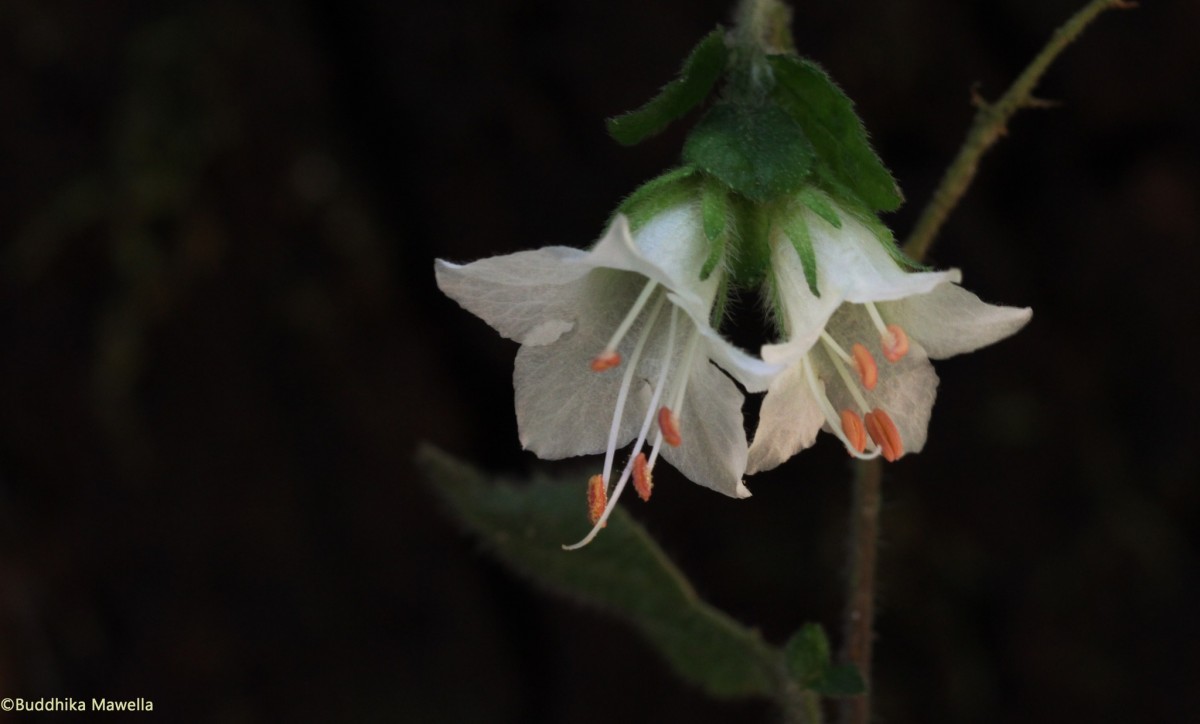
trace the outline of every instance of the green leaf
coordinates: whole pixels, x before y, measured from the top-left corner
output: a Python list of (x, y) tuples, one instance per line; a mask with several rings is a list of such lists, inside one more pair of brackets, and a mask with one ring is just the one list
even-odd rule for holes
[(710, 243), (709, 254), (702, 267), (700, 276), (701, 280), (707, 280), (724, 255), (728, 230), (727, 227), (730, 215), (730, 209), (727, 191), (718, 183), (707, 178), (702, 188), (701, 203), (702, 219), (705, 235)]
[(820, 217), (837, 229), (841, 229), (842, 223), (835, 209), (831, 206), (823, 195), (810, 186), (805, 186), (798, 195), (798, 200)]
[(713, 106), (692, 131), (684, 145), (683, 158), (718, 179), (733, 190), (754, 201), (762, 203), (781, 195), (799, 189), (810, 175), (815, 157), (813, 148), (800, 126), (783, 110), (774, 104), (758, 105), (720, 103)]
[(791, 213), (783, 223), (782, 230), (791, 242), (796, 250), (800, 259), (806, 281), (812, 294), (819, 298), (817, 262), (808, 226), (802, 213)]
[(719, 27), (704, 38), (691, 52), (686, 60), (678, 78), (665, 85), (657, 96), (638, 109), (608, 120), (606, 124), (609, 134), (622, 145), (633, 145), (664, 130), (671, 122), (681, 117), (706, 98), (725, 69), (728, 59), (723, 30)]
[(820, 678), (811, 685), (812, 690), (829, 697), (846, 697), (860, 695), (866, 691), (865, 682), (856, 667), (852, 664), (845, 664), (828, 668)]
[(719, 698), (773, 695), (776, 684), (772, 674), (778, 664), (777, 652), (746, 628), (703, 601), (647, 533), (619, 507), (615, 509), (605, 530), (587, 547), (567, 553), (560, 545), (577, 541), (589, 530), (583, 478), (557, 481), (539, 480), (520, 486), (490, 480), (475, 469), (430, 446), (422, 446), (417, 458), (433, 490), (441, 497), (464, 528), (479, 538), (485, 550), (522, 576), (543, 587), (625, 619), (647, 637), (681, 677)]
[(777, 81), (774, 97), (800, 125), (812, 143), (820, 160), (817, 173), (846, 186), (865, 202), (872, 211), (888, 211), (896, 209), (902, 202), (903, 198), (892, 176), (871, 147), (865, 130), (850, 100), (819, 66), (808, 60), (792, 55), (776, 55), (769, 58)]
[(830, 668), (830, 650), (828, 640), (822, 627), (815, 623), (807, 623), (789, 639), (784, 649), (785, 662), (789, 672), (795, 679), (803, 684), (810, 684), (821, 679)]
[(698, 170), (694, 166), (686, 165), (667, 172), (641, 185), (618, 206), (616, 213), (622, 213), (629, 217), (631, 231), (635, 232), (656, 215), (672, 207), (690, 200), (695, 192), (694, 176)]

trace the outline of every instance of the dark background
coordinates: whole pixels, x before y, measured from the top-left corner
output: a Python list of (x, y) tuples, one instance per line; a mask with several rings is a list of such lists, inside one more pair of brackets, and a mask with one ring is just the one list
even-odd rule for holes
[[(547, 468), (584, 481), (590, 466), (540, 463), (519, 448), (511, 406), (512, 345), (435, 291), (432, 258), (463, 260), (550, 244), (588, 245), (619, 198), (676, 161), (684, 127), (629, 150), (607, 139), (601, 120), (640, 104), (668, 79), (697, 38), (728, 17), (727, 2), (262, 2), (60, 2), (3, 0), (0, 16), (0, 696), (150, 697), (160, 720), (476, 722), (771, 721), (765, 703), (712, 703), (676, 680), (625, 626), (535, 591), (494, 564), (450, 524), (411, 463), (420, 439), (507, 474)], [(967, 285), (988, 300), (1035, 308), (1030, 327), (993, 348), (938, 364), (943, 382), (926, 451), (887, 468), (876, 688), (877, 719), (888, 722), (1200, 721), (1196, 554), (1199, 513), (1196, 361), (1200, 328), (1197, 3), (1146, 2), (1140, 10), (1105, 14), (1051, 70), (1038, 92), (1063, 106), (1018, 115), (934, 249), (933, 263), (963, 268)], [(824, 64), (849, 93), (910, 201), (887, 221), (904, 236), (970, 124), (969, 88), (996, 97), (1079, 1), (876, 1), (802, 4), (794, 26), (799, 49)], [(839, 639), (849, 478), (845, 454), (827, 440), (777, 472), (749, 479), (754, 498), (734, 502), (662, 470), (653, 503), (626, 502), (711, 601), (780, 643), (804, 620), (822, 621)]]

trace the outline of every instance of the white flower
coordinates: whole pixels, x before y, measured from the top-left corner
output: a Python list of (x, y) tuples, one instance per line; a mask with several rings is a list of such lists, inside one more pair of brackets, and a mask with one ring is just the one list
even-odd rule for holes
[(867, 458), (882, 454), (889, 461), (923, 448), (938, 380), (930, 361), (974, 350), (1016, 333), (1031, 317), (1031, 309), (987, 305), (959, 286), (960, 271), (908, 272), (901, 269), (871, 230), (848, 213), (835, 208), (842, 222), (840, 230), (805, 207), (797, 212), (804, 215), (817, 264), (819, 298), (810, 291), (798, 253), (784, 233), (773, 233), (771, 291), (776, 297), (787, 341), (762, 348), (763, 360), (786, 365), (786, 369), (771, 382), (761, 410), (760, 421), (749, 452), (748, 473), (773, 468), (813, 443), (820, 428), (836, 435), (854, 457)]
[[(748, 451), (741, 411), (743, 396), (734, 382), (709, 362), (715, 362), (751, 391), (763, 391), (777, 369), (727, 343), (709, 324), (724, 272), (720, 264), (704, 282), (699, 275), (710, 249), (695, 205), (681, 205), (658, 214), (632, 235), (626, 218), (618, 214), (606, 234), (591, 251), (555, 246), (458, 265), (439, 260), (435, 269), (440, 289), (505, 336), (520, 343), (514, 374), (517, 422), (522, 445), (546, 460), (605, 452), (603, 472), (590, 481), (588, 498), (595, 527), (579, 545), (587, 544), (605, 522), (631, 474), (643, 498), (649, 495), (650, 474), (659, 454), (692, 481), (739, 499), (751, 495), (742, 482)], [(631, 457), (608, 499), (616, 449), (636, 439)], [(648, 458), (642, 450), (652, 429), (656, 433)]]

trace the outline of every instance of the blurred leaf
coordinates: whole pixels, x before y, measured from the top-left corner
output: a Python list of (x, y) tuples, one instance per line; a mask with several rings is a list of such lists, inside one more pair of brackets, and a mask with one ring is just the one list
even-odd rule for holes
[(715, 177), (737, 192), (756, 202), (766, 202), (782, 194), (799, 189), (809, 176), (815, 156), (813, 148), (800, 126), (789, 114), (774, 104), (759, 105), (720, 103), (713, 106), (692, 131), (683, 148), (683, 159)]
[(800, 682), (811, 682), (821, 677), (829, 666), (830, 658), (830, 650), (828, 640), (821, 626), (814, 623), (807, 623), (791, 637), (785, 646), (784, 654), (788, 672)]
[(608, 120), (606, 125), (610, 135), (623, 145), (633, 145), (664, 130), (671, 122), (681, 117), (705, 99), (726, 67), (728, 53), (724, 39), (724, 32), (720, 27), (703, 38), (691, 52), (686, 60), (678, 78), (665, 85), (657, 96), (638, 109)]
[(848, 188), (874, 212), (895, 210), (902, 202), (903, 198), (892, 176), (871, 147), (865, 130), (850, 100), (819, 66), (808, 60), (791, 55), (778, 55), (769, 58), (777, 80), (775, 98), (799, 124), (814, 147), (820, 160), (816, 170), (819, 175)]
[(866, 691), (865, 683), (856, 667), (852, 664), (845, 664), (831, 667), (810, 687), (815, 691), (825, 696), (834, 697), (846, 697), (860, 695)]
[(607, 528), (588, 546), (575, 552), (563, 551), (560, 545), (578, 540), (589, 530), (582, 480), (557, 481), (539, 480), (520, 486), (490, 480), (477, 470), (432, 447), (424, 446), (417, 455), (428, 481), (467, 530), (480, 538), (486, 550), (524, 577), (541, 586), (627, 620), (646, 636), (682, 678), (699, 686), (716, 698), (774, 695), (779, 654), (763, 642), (759, 636), (701, 600), (679, 571), (642, 528), (618, 507), (609, 520)]

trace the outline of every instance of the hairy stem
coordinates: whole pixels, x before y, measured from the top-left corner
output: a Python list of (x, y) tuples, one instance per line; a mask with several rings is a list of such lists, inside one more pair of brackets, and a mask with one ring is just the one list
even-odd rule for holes
[(921, 213), (915, 226), (904, 245), (905, 252), (918, 261), (924, 258), (946, 219), (971, 184), (983, 154), (1005, 134), (1008, 121), (1021, 108), (1043, 106), (1047, 104), (1034, 98), (1033, 91), (1044, 72), (1057, 57), (1099, 14), (1108, 9), (1133, 7), (1133, 3), (1122, 0), (1091, 0), (1060, 27), (998, 101), (989, 104), (975, 95), (974, 102), (978, 108), (974, 120), (956, 157), (947, 169), (932, 197)]
[[(1021, 108), (1046, 105), (1032, 96), (1035, 86), (1051, 63), (1100, 14), (1107, 9), (1133, 7), (1133, 3), (1122, 0), (1091, 0), (1053, 34), (1050, 40), (998, 101), (989, 104), (976, 97), (977, 113), (958, 154), (947, 170), (904, 245), (905, 252), (916, 261), (923, 260), (948, 216), (971, 184), (983, 154), (1005, 134), (1007, 121)], [(844, 645), (842, 660), (856, 665), (867, 685), (867, 694), (842, 700), (841, 711), (842, 724), (867, 724), (870, 719), (870, 691), (876, 566), (881, 498), (882, 463), (877, 459), (856, 463), (851, 524), (848, 594), (844, 616)]]

